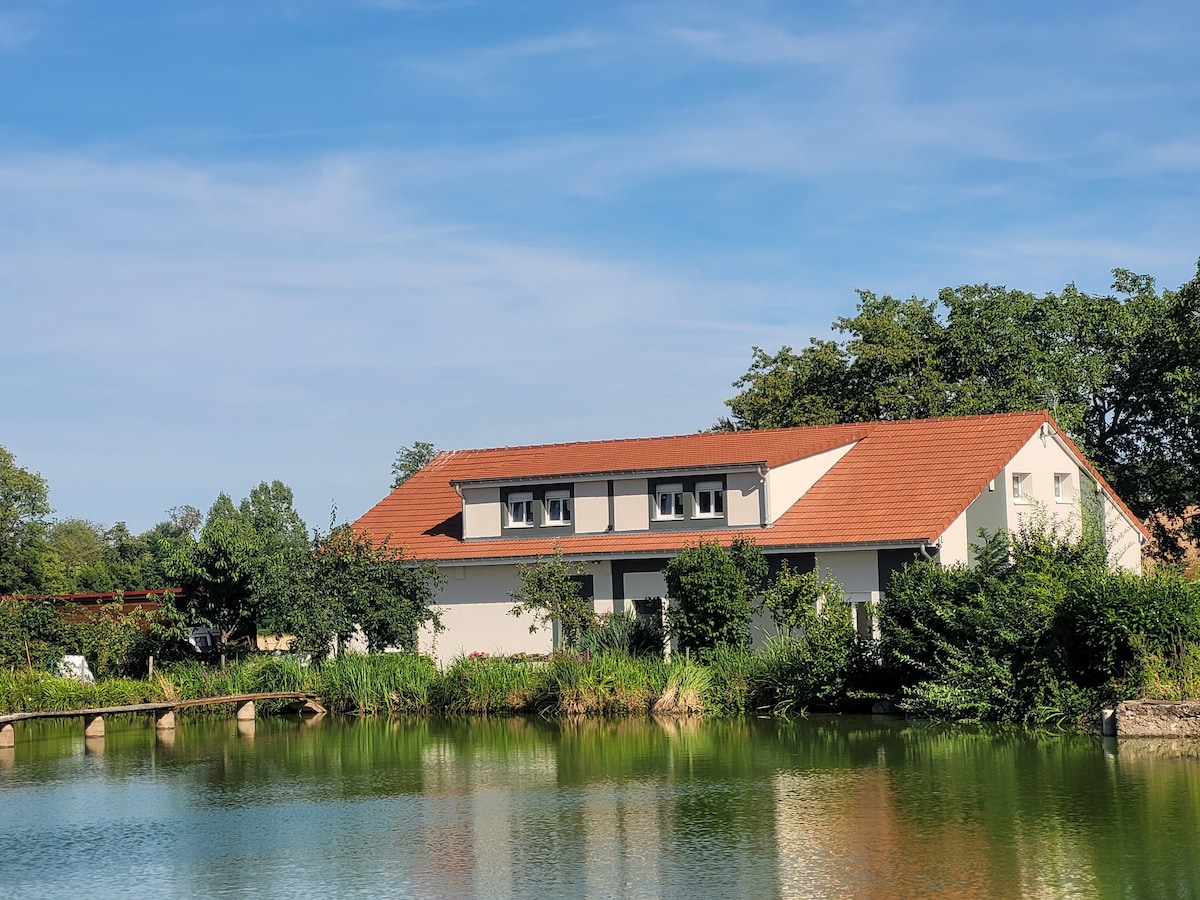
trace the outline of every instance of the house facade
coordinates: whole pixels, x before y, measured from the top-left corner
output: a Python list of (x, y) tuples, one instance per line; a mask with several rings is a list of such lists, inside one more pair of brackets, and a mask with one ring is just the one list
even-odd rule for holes
[(530, 619), (512, 617), (509, 592), (521, 586), (517, 566), (561, 550), (580, 570), (583, 589), (599, 612), (655, 612), (667, 591), (661, 569), (682, 548), (715, 540), (726, 546), (739, 536), (755, 540), (775, 571), (780, 565), (832, 575), (842, 584), (865, 632), (894, 572), (916, 557), (971, 565), (980, 530), (1016, 529), (1024, 522), (1039, 522), (1075, 535), (1090, 519), (1106, 537), (1111, 565), (1138, 571), (1146, 531), (1046, 412), (1037, 412), (443, 452), (354, 523), (373, 538), (405, 546), (408, 557), (435, 562), (447, 578), (438, 602), (446, 632), (421, 635), (421, 646), (445, 662), (462, 653), (545, 653), (554, 645), (552, 629), (529, 631)]

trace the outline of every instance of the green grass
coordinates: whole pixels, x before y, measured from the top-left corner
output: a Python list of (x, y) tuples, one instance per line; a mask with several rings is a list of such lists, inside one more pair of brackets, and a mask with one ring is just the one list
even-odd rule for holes
[[(799, 712), (795, 682), (798, 672), (796, 654), (785, 647), (773, 646), (760, 651), (720, 649), (689, 661), (678, 658), (668, 666), (656, 655), (633, 655), (621, 650), (580, 654), (560, 653), (543, 660), (496, 657), (458, 657), (443, 672), (430, 658), (415, 654), (350, 654), (305, 667), (287, 657), (255, 656), (229, 663), (226, 668), (191, 661), (159, 669), (152, 682), (114, 679), (89, 687), (45, 673), (0, 672), (0, 711), (64, 710), (162, 700), (188, 700), (236, 694), (291, 691), (316, 693), (332, 713), (389, 716), (441, 714), (501, 716), (531, 714), (554, 717), (623, 717), (649, 714), (739, 716), (763, 706), (779, 713)], [(228, 714), (221, 707), (199, 707), (188, 714)]]

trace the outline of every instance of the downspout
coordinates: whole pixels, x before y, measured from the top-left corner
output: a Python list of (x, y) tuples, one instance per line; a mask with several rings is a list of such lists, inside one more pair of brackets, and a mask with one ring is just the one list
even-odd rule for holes
[(764, 465), (761, 464), (757, 466), (757, 472), (759, 477), (763, 499), (762, 507), (764, 519), (762, 523), (762, 527), (768, 527), (772, 521), (771, 517), (770, 500), (769, 494), (766, 483), (766, 470)]
[(940, 548), (938, 542), (932, 543), (923, 543), (919, 548), (921, 554), (924, 559), (928, 561), (933, 561)]

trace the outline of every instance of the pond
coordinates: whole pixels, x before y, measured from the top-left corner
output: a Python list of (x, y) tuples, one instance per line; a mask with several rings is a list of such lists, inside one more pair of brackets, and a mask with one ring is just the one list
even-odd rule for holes
[(883, 719), (816, 716), (801, 720), (692, 721), (370, 720), (263, 718), (252, 724), (195, 716), (161, 737), (145, 719), (110, 719), (106, 739), (85, 742), (79, 720), (20, 723), (15, 748), (0, 753), (0, 895), (17, 897), (755, 897), (1200, 897), (1200, 746), (1188, 743), (1001, 731)]

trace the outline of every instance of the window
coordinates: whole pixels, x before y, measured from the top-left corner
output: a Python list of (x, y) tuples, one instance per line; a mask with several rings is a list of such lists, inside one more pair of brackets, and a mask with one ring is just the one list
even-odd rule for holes
[(572, 520), (572, 499), (569, 491), (548, 491), (545, 496), (545, 519), (547, 525), (569, 525)]
[(657, 501), (655, 518), (659, 520), (674, 519), (682, 519), (684, 515), (682, 484), (670, 484), (657, 486)]
[(1054, 494), (1056, 502), (1069, 502), (1071, 498), (1070, 483), (1070, 473), (1056, 473), (1054, 476)]
[(1029, 499), (1027, 493), (1029, 489), (1030, 476), (1029, 473), (1013, 473), (1012, 478), (1012, 498), (1015, 502), (1022, 503), (1028, 502)]
[(701, 482), (696, 485), (696, 518), (715, 518), (724, 516), (724, 494), (723, 485), (719, 482)]
[(507, 506), (509, 518), (508, 527), (533, 527), (533, 493), (510, 493), (508, 497)]

